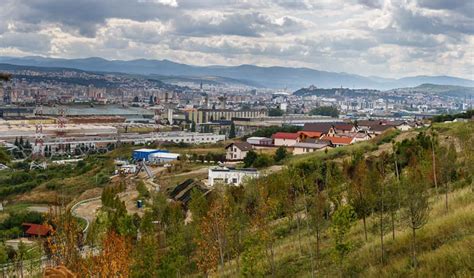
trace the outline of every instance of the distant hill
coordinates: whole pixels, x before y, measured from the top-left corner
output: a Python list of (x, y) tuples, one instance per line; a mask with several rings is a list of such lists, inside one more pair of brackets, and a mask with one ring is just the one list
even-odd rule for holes
[(49, 58), (33, 56), (34, 57), (0, 57), (0, 63), (5, 63), (28, 66), (72, 68), (90, 71), (109, 72), (116, 72), (147, 75), (154, 74), (154, 75), (192, 78), (201, 77), (213, 77), (228, 78), (243, 84), (251, 84), (256, 87), (281, 88), (286, 87), (290, 89), (296, 89), (313, 85), (322, 88), (335, 88), (339, 87), (354, 88), (390, 89), (406, 87), (412, 87), (427, 83), (445, 85), (474, 86), (474, 81), (465, 79), (447, 76), (417, 76), (398, 79), (392, 79), (377, 77), (367, 77), (354, 74), (330, 72), (306, 68), (278, 67), (263, 67), (251, 65), (229, 66), (195, 66), (178, 63), (167, 60), (153, 60), (141, 59), (128, 61), (116, 60), (107, 60), (95, 57), (80, 59), (65, 59)]
[[(130, 86), (130, 81), (134, 82), (140, 80), (139, 84), (146, 82), (156, 87), (162, 88), (174, 91), (181, 91), (185, 89), (184, 87), (174, 85), (163, 82), (161, 80), (147, 76), (135, 75), (120, 73), (108, 73), (111, 74), (116, 74), (116, 76), (126, 77), (126, 79), (117, 79), (109, 80), (104, 73), (90, 71), (80, 70), (72, 68), (56, 67), (48, 67), (28, 66), (0, 63), (0, 71), (8, 71), (15, 72), (12, 79), (18, 79), (25, 80), (29, 82), (42, 82), (86, 86), (92, 85), (98, 88), (117, 88), (123, 86)], [(48, 75), (33, 75), (24, 73), (25, 70), (29, 70), (38, 72), (49, 73)], [(76, 75), (72, 77), (69, 73), (76, 73)], [(68, 72), (68, 74), (64, 76), (63, 72)], [(85, 76), (80, 74), (88, 74)]]
[(414, 87), (402, 88), (391, 90), (392, 91), (408, 91), (429, 93), (436, 94), (440, 94), (452, 96), (457, 97), (470, 96), (474, 96), (474, 87), (455, 86), (451, 85), (444, 85), (430, 84), (422, 84), (418, 86)]

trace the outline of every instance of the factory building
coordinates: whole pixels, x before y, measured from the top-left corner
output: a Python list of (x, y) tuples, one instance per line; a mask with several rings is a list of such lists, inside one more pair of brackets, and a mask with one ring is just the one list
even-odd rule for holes
[(158, 153), (153, 153), (148, 156), (150, 162), (159, 164), (164, 163), (168, 163), (174, 161), (179, 160), (180, 154), (175, 153), (171, 153), (165, 152), (167, 153), (161, 152), (156, 152)]
[(143, 161), (141, 160), (149, 161), (151, 155), (159, 153), (168, 153), (168, 151), (167, 150), (151, 149), (145, 148), (141, 148), (143, 149), (138, 149), (133, 151), (132, 158), (136, 161)]
[(246, 119), (267, 117), (269, 112), (265, 109), (251, 110), (242, 110), (220, 109), (192, 109), (187, 111), (186, 112), (186, 119), (189, 121), (194, 122), (198, 124), (203, 123), (219, 120), (231, 120), (234, 118), (241, 118)]

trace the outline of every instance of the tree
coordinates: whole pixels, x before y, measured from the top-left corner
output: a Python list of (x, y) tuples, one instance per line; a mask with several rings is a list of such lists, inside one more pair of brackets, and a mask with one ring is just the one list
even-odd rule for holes
[(332, 221), (330, 231), (334, 241), (334, 249), (338, 263), (339, 263), (341, 274), (343, 269), (344, 258), (348, 253), (352, 247), (352, 244), (346, 237), (351, 227), (356, 219), (356, 214), (353, 208), (349, 205), (345, 205), (338, 208), (334, 213), (332, 217)]
[(258, 168), (262, 168), (270, 166), (272, 163), (272, 159), (269, 155), (265, 154), (259, 154), (255, 160), (253, 164), (254, 167)]
[(219, 195), (211, 204), (209, 209), (204, 219), (200, 222), (199, 229), (200, 233), (196, 240), (197, 247), (195, 259), (196, 259), (198, 268), (201, 272), (207, 274), (217, 269), (218, 263), (223, 267), (225, 258), (228, 227), (228, 209), (226, 200)]
[(366, 218), (371, 214), (373, 206), (373, 195), (369, 184), (368, 177), (368, 171), (366, 162), (362, 154), (356, 154), (353, 159), (351, 165), (346, 165), (346, 170), (349, 180), (348, 195), (350, 204), (352, 205), (356, 212), (359, 217), (362, 217), (364, 230), (364, 237), (367, 242), (367, 229)]
[(456, 176), (457, 174), (457, 162), (456, 164), (457, 156), (455, 147), (452, 143), (448, 148), (441, 150), (440, 155), (440, 163), (438, 163), (439, 169), (439, 174), (440, 172), (439, 179), (440, 183), (444, 185), (445, 195), (445, 207), (448, 212), (448, 201), (449, 185)]
[(191, 132), (196, 132), (196, 124), (194, 120), (191, 124)]
[(276, 150), (274, 157), (275, 162), (280, 162), (285, 159), (288, 155), (288, 153), (285, 147), (281, 146)]
[(240, 273), (240, 262), (242, 253), (244, 250), (244, 246), (245, 232), (248, 227), (249, 222), (249, 218), (245, 211), (244, 205), (243, 203), (245, 191), (244, 187), (236, 187), (232, 186), (230, 187), (226, 187), (225, 193), (227, 197), (228, 204), (229, 210), (229, 232), (228, 237), (229, 245), (229, 249), (232, 256), (235, 256), (235, 260), (237, 265), (236, 273)]
[(130, 269), (131, 242), (125, 237), (118, 234), (113, 230), (108, 232), (102, 243), (102, 248), (98, 256), (92, 256), (88, 258), (89, 262), (84, 270), (85, 270), (88, 275), (92, 276), (96, 275), (100, 277), (129, 277)]
[(241, 275), (244, 277), (265, 277), (265, 266), (262, 259), (265, 255), (265, 249), (264, 242), (262, 238), (260, 233), (252, 233), (245, 241), (245, 245), (246, 247), (242, 255), (242, 266)]
[(229, 134), (229, 138), (232, 139), (236, 137), (236, 133), (235, 126), (234, 122), (232, 122), (230, 128)]
[(251, 150), (247, 152), (247, 154), (243, 160), (244, 164), (244, 167), (251, 167), (254, 163), (258, 156), (258, 155), (255, 151)]
[(5, 164), (9, 163), (11, 160), (10, 156), (5, 149), (1, 148), (0, 149), (0, 163)]
[(311, 115), (315, 115), (328, 116), (336, 118), (339, 116), (339, 112), (337, 108), (332, 106), (320, 106), (322, 107), (317, 107), (312, 109), (309, 113)]
[(52, 230), (51, 234), (47, 239), (47, 253), (52, 260), (57, 265), (64, 265), (73, 272), (77, 273), (81, 272), (83, 265), (83, 260), (79, 251), (79, 247), (82, 243), (81, 232), (76, 219), (72, 215), (69, 210), (63, 213), (56, 211), (53, 213), (49, 213), (50, 217), (49, 221)]
[(270, 108), (268, 111), (268, 115), (271, 116), (283, 116), (284, 112), (284, 111), (278, 108)]
[[(311, 199), (309, 203), (310, 207), (309, 209), (312, 222), (312, 227), (316, 233), (316, 258), (319, 263), (320, 254), (321, 236), (323, 232), (327, 225), (327, 215), (329, 214), (330, 206), (326, 193), (323, 189), (323, 184), (321, 181), (320, 177), (312, 178), (314, 181), (314, 185), (312, 189)], [(316, 176), (320, 173), (315, 172)]]
[(417, 266), (416, 251), (416, 230), (420, 229), (427, 223), (429, 212), (429, 197), (426, 184), (423, 179), (424, 175), (417, 167), (413, 167), (408, 173), (407, 177), (403, 177), (401, 181), (404, 192), (405, 216), (408, 226), (412, 231), (412, 262), (415, 270)]

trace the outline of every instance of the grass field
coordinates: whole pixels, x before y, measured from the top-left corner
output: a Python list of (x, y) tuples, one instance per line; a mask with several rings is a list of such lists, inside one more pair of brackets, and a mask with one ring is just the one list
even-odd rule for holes
[[(474, 193), (472, 188), (461, 188), (449, 194), (451, 205), (447, 213), (445, 209), (443, 197), (438, 196), (432, 198), (430, 216), (427, 224), (417, 234), (418, 241), (417, 254), (418, 268), (416, 272), (411, 266), (410, 258), (411, 254), (411, 232), (404, 221), (397, 219), (395, 238), (393, 240), (391, 230), (386, 232), (384, 236), (385, 252), (385, 264), (381, 263), (380, 235), (376, 233), (376, 229), (371, 229), (366, 243), (363, 236), (363, 225), (361, 220), (353, 226), (349, 235), (349, 240), (352, 244), (352, 248), (344, 264), (344, 277), (430, 277), (434, 273), (439, 277), (471, 277), (474, 273), (474, 257), (472, 253), (474, 246)], [(272, 230), (289, 232), (276, 240), (274, 249), (276, 264), (276, 277), (311, 277), (311, 251), (313, 255), (313, 264), (315, 277), (340, 277), (340, 269), (333, 256), (332, 240), (326, 232), (322, 234), (321, 251), (319, 259), (315, 258), (316, 241), (315, 234), (303, 228), (299, 237), (293, 224), (288, 221), (282, 221)], [(234, 260), (226, 266), (219, 272), (217, 276), (240, 277), (236, 270), (236, 264)], [(378, 220), (372, 216), (368, 221), (368, 226), (375, 226)]]
[[(417, 232), (417, 269), (413, 268), (411, 259), (412, 249), (412, 232), (400, 211), (395, 214), (395, 238), (392, 237), (389, 215), (384, 216), (384, 262), (381, 261), (381, 247), (378, 215), (367, 218), (368, 238), (365, 242), (362, 220), (358, 220), (349, 232), (348, 238), (352, 248), (345, 258), (342, 269), (335, 257), (334, 242), (327, 229), (322, 233), (320, 257), (316, 258), (316, 236), (313, 230), (307, 229), (304, 214), (299, 233), (294, 222), (286, 218), (276, 220), (272, 227), (274, 238), (275, 266), (275, 277), (474, 277), (474, 196), (474, 185), (465, 180), (449, 185), (452, 191), (448, 195), (450, 209), (446, 212), (444, 195), (436, 195), (432, 192), (428, 223)], [(347, 158), (355, 151), (364, 151), (367, 156), (379, 154), (383, 151), (391, 151), (391, 140), (399, 141), (414, 137), (420, 130), (401, 133), (382, 135), (389, 139), (380, 138), (376, 141), (364, 142), (323, 152), (291, 157), (288, 163), (298, 163), (310, 160), (332, 159), (336, 161)], [(423, 129), (424, 132), (431, 132), (433, 128), (438, 135), (442, 144), (455, 144), (462, 145), (462, 149), (473, 148), (474, 123), (458, 123), (454, 124), (435, 124), (432, 129)], [(240, 277), (235, 259), (216, 272), (216, 277)], [(270, 265), (265, 257), (265, 276), (271, 276)], [(464, 154), (459, 154), (462, 161)]]

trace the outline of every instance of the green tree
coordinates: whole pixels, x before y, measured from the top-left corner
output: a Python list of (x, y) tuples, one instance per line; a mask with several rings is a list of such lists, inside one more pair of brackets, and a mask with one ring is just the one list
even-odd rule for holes
[(332, 106), (320, 106), (322, 107), (317, 107), (312, 109), (309, 113), (311, 115), (315, 115), (328, 116), (337, 118), (339, 116), (339, 112), (337, 108)]
[(236, 137), (236, 133), (235, 126), (234, 122), (232, 122), (230, 128), (229, 134), (229, 138), (232, 139)]
[(363, 222), (364, 234), (365, 239), (367, 242), (367, 229), (366, 218), (371, 214), (373, 207), (373, 196), (368, 179), (367, 180), (368, 170), (366, 162), (362, 154), (356, 154), (353, 159), (351, 165), (346, 165), (346, 171), (348, 176), (349, 182), (348, 192), (349, 202), (355, 210), (358, 216), (362, 218)]
[(338, 208), (334, 213), (332, 217), (332, 221), (330, 231), (334, 241), (334, 249), (337, 260), (338, 261), (341, 273), (342, 275), (344, 259), (347, 254), (348, 254), (352, 247), (352, 243), (347, 239), (347, 235), (349, 231), (356, 219), (356, 214), (351, 205), (345, 205)]
[(194, 120), (191, 124), (191, 132), (196, 132), (196, 124)]
[(281, 146), (276, 150), (274, 157), (275, 162), (280, 162), (285, 159), (288, 155), (288, 153), (285, 147)]
[(5, 149), (1, 148), (0, 149), (0, 163), (5, 164), (9, 163), (11, 160), (10, 156)]
[(258, 156), (258, 155), (255, 151), (251, 150), (250, 150), (245, 157), (243, 161), (244, 163), (244, 167), (251, 167), (254, 163)]
[(284, 112), (284, 111), (278, 108), (270, 108), (268, 111), (268, 115), (271, 116), (283, 116)]
[(241, 275), (244, 277), (265, 277), (265, 273), (266, 267), (262, 258), (265, 257), (265, 246), (261, 237), (259, 233), (254, 233), (248, 237), (245, 241), (246, 248), (242, 254), (242, 266)]
[(267, 167), (271, 165), (273, 160), (272, 159), (269, 155), (265, 154), (259, 154), (255, 160), (253, 164), (254, 167), (258, 168), (262, 168)]
[(455, 147), (452, 143), (448, 148), (442, 149), (440, 153), (440, 160), (438, 164), (439, 168), (439, 180), (442, 185), (444, 185), (445, 201), (445, 207), (448, 212), (448, 202), (449, 184), (456, 178), (457, 172), (457, 155)]
[(9, 258), (8, 255), (7, 249), (5, 245), (4, 244), (0, 244), (0, 264), (4, 264), (7, 263)]
[(416, 239), (416, 230), (420, 229), (427, 223), (429, 214), (429, 196), (427, 190), (427, 186), (424, 180), (424, 176), (418, 167), (413, 167), (409, 172), (407, 176), (402, 179), (402, 186), (404, 193), (404, 197), (405, 211), (404, 215), (408, 226), (412, 231), (412, 262), (415, 269), (417, 268), (416, 248), (417, 244)]

